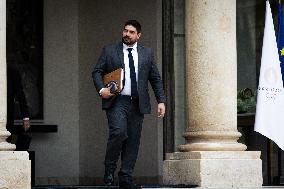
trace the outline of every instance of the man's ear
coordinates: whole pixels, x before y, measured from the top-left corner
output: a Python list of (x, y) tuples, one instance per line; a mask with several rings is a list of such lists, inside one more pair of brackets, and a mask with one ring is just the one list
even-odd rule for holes
[(141, 36), (141, 33), (136, 34), (138, 35), (138, 40)]

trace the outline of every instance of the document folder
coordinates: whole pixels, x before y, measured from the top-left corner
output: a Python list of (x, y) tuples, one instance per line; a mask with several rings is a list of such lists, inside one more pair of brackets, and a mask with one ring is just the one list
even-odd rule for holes
[(111, 87), (111, 93), (115, 94), (120, 93), (123, 89), (124, 72), (122, 68), (119, 68), (103, 76), (103, 82), (106, 87)]

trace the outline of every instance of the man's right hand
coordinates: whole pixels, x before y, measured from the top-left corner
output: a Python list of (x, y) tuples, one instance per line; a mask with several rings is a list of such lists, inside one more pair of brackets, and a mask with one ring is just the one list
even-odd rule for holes
[(107, 99), (115, 95), (110, 92), (110, 87), (107, 88), (103, 88), (100, 93), (100, 94), (102, 98)]
[(30, 121), (28, 120), (23, 120), (23, 128), (25, 132), (29, 130), (30, 128)]

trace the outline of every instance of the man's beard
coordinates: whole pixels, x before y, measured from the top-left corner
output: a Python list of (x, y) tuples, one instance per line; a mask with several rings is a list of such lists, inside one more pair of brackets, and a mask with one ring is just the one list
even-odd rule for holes
[[(132, 45), (136, 42), (130, 41), (132, 40), (127, 41), (125, 40), (126, 36), (125, 39), (123, 36), (122, 38), (122, 42), (127, 45)], [(129, 39), (129, 38), (128, 37), (128, 39)]]

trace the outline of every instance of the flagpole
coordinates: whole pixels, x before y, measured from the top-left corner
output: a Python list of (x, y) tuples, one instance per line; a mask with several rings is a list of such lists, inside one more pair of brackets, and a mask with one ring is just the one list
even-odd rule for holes
[[(282, 173), (282, 159), (281, 154), (282, 156), (281, 152), (282, 152), (281, 148), (278, 147), (278, 176), (276, 180), (277, 184), (283, 184), (283, 176), (281, 175)], [(279, 26), (280, 27), (281, 27), (279, 23), (278, 24), (278, 32), (280, 32)], [(278, 0), (280, 7), (281, 5), (281, 0)], [(279, 12), (278, 13), (278, 18), (279, 16)], [(279, 37), (278, 40), (280, 40)], [(277, 10), (279, 11), (281, 10)]]

